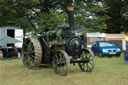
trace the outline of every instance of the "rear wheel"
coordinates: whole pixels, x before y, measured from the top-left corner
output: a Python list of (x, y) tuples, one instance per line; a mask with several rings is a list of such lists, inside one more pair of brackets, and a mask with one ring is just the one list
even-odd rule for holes
[(69, 68), (69, 61), (67, 53), (65, 51), (59, 50), (59, 52), (58, 50), (53, 58), (53, 65), (54, 71), (57, 72), (55, 73), (59, 75), (66, 76), (68, 74)]
[(29, 69), (38, 67), (41, 63), (42, 59), (42, 51), (41, 46), (39, 42), (36, 38), (28, 38), (24, 39), (22, 51), (22, 60), (25, 67), (29, 68)]
[(85, 62), (79, 63), (79, 66), (81, 70), (86, 72), (90, 72), (94, 69), (95, 65), (95, 59), (94, 55), (91, 50), (87, 49), (83, 49), (81, 52), (80, 57), (82, 60), (87, 60)]

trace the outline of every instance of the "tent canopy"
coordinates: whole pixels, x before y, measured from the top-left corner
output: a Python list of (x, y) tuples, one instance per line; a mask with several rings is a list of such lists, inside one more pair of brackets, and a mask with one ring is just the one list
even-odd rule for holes
[(0, 41), (0, 45), (6, 44), (9, 43), (16, 43), (21, 42), (21, 41), (8, 36), (3, 37)]

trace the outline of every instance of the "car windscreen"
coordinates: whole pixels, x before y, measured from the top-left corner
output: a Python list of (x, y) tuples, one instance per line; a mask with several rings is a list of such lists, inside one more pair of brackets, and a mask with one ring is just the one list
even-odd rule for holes
[(117, 46), (112, 42), (99, 42), (99, 46), (102, 47), (113, 46)]

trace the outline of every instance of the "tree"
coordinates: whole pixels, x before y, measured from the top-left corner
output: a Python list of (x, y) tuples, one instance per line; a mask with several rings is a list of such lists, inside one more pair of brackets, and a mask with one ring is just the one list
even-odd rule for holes
[(128, 1), (126, 0), (104, 0), (104, 3), (107, 4), (105, 5), (109, 7), (107, 15), (111, 18), (106, 21), (107, 27), (106, 32), (111, 33), (117, 33), (124, 32), (128, 32), (126, 29), (127, 29), (128, 25), (127, 23), (128, 19), (128, 9), (127, 11), (128, 5), (127, 7)]
[[(32, 30), (31, 27), (30, 23), (28, 22), (28, 18), (34, 21), (34, 23), (40, 24), (39, 25), (40, 28), (44, 28), (45, 29), (47, 24), (47, 27), (53, 26), (52, 27), (56, 24), (54, 23), (59, 23), (61, 19), (58, 18), (60, 17), (56, 15), (60, 15), (60, 13), (56, 12), (56, 9), (60, 6), (58, 5), (61, 0), (57, 0), (53, 2), (52, 0), (0, 0), (0, 26), (12, 25), (19, 26), (20, 26), (26, 29), (27, 30)], [(54, 22), (52, 21), (55, 20)]]
[(107, 15), (111, 18), (110, 19), (106, 21), (108, 29), (106, 29), (106, 32), (115, 33), (113, 32), (117, 33), (120, 33), (121, 31), (121, 15), (122, 17), (121, 11), (123, 6), (123, 2), (120, 0), (105, 0), (106, 3), (109, 8), (108, 11)]
[[(102, 32), (113, 33), (128, 32), (127, 28), (128, 26), (128, 7), (127, 3), (128, 5), (128, 0), (79, 0), (84, 4), (82, 5), (86, 5), (82, 8), (85, 8), (86, 16), (88, 16), (87, 15), (91, 17), (91, 19), (86, 18), (84, 19), (88, 21), (84, 21), (88, 24), (84, 24), (87, 26), (85, 27), (91, 27), (89, 28), (95, 29)], [(81, 6), (81, 2), (80, 4), (78, 0), (77, 3), (78, 4)], [(81, 17), (83, 17), (82, 19), (84, 18), (83, 15), (83, 13)], [(80, 8), (81, 10), (81, 7)]]
[(28, 27), (28, 22), (25, 16), (26, 14), (27, 9), (23, 8), (14, 1), (16, 0), (0, 0), (0, 26), (5, 26), (9, 25), (10, 26), (11, 25), (20, 26), (24, 28)]
[[(38, 27), (42, 29), (40, 30), (49, 29), (47, 28), (53, 29), (56, 25), (61, 23), (63, 22), (67, 23), (68, 21), (68, 19), (65, 8), (67, 4), (65, 4), (65, 0), (0, 0), (0, 26), (13, 25), (20, 26), (28, 30), (32, 30), (32, 27), (28, 21), (28, 18), (32, 20), (32, 21), (40, 26)], [(92, 32), (93, 31), (107, 32), (114, 33), (127, 32), (128, 23), (128, 8), (127, 3), (128, 5), (128, 0), (75, 0), (75, 24), (77, 25), (81, 25), (87, 29)]]
[(98, 0), (81, 0), (81, 2), (76, 1), (78, 2), (76, 2), (77, 7), (76, 20), (77, 24), (82, 24), (84, 25), (86, 29), (89, 29), (86, 31), (94, 32), (98, 31), (99, 32), (105, 32), (105, 31), (107, 28), (107, 23), (106, 25), (105, 21), (110, 18), (106, 15), (107, 10), (106, 12), (106, 10), (109, 8), (103, 6), (103, 2), (99, 1), (101, 0), (96, 1)]

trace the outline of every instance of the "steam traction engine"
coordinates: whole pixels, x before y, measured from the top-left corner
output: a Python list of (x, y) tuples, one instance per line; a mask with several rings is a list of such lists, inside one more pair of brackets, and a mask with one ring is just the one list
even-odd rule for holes
[[(95, 63), (95, 59), (93, 54), (92, 51), (86, 48), (84, 48), (85, 42), (82, 38), (83, 36), (85, 36), (80, 33), (76, 33), (74, 30), (74, 18), (73, 9), (74, 9), (73, 5), (71, 5), (67, 7), (68, 11), (69, 18), (69, 22), (70, 26), (64, 26), (66, 25), (60, 26), (58, 26), (56, 30), (52, 31), (44, 32), (37, 32), (36, 37), (25, 37), (24, 39), (22, 53), (22, 59), (24, 66), (25, 66), (31, 69), (31, 68), (35, 68), (40, 66), (42, 64), (49, 64), (53, 66), (54, 70), (56, 73), (57, 74), (64, 76), (68, 74), (69, 68), (69, 64), (73, 64), (75, 65), (77, 63), (82, 71), (89, 72), (90, 72), (94, 69)], [(37, 30), (36, 28), (35, 30)]]

